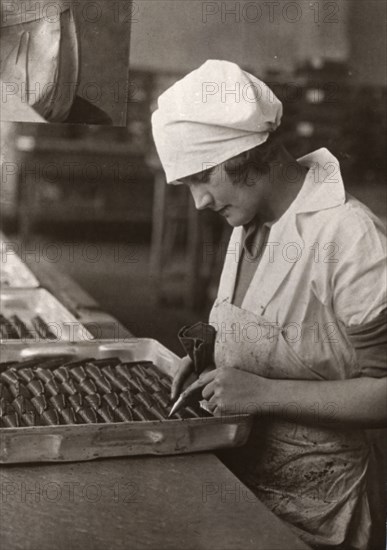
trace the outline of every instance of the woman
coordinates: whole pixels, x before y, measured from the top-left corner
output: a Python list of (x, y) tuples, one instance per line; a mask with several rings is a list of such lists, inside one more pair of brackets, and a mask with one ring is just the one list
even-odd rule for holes
[[(281, 122), (282, 106), (266, 85), (231, 62), (209, 61), (166, 91), (159, 99), (158, 109), (152, 119), (154, 138), (169, 183), (188, 184), (197, 208), (218, 211), (234, 229), (228, 248), (217, 297), (209, 319), (217, 331), (214, 355), (216, 369), (202, 373), (202, 394), (215, 415), (244, 412), (256, 414), (255, 427), (247, 445), (226, 457), (230, 466), (272, 511), (291, 525), (298, 535), (315, 548), (371, 549), (383, 547), (382, 476), (373, 445), (368, 440), (365, 429), (385, 426), (387, 417), (386, 318), (386, 241), (381, 222), (362, 204), (345, 193), (337, 159), (324, 148), (296, 161), (272, 134)], [(177, 396), (193, 365), (186, 357), (174, 382), (173, 397)]]

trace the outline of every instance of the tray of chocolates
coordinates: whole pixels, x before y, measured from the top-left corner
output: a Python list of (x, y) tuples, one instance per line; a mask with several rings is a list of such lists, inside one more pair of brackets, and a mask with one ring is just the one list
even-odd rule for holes
[(92, 340), (93, 336), (76, 318), (73, 314), (69, 311), (50, 293), (46, 289), (40, 288), (36, 289), (1, 289), (0, 294), (0, 343), (5, 344), (19, 341), (27, 343), (50, 341), (54, 342)]
[(2, 253), (0, 268), (0, 288), (39, 288), (39, 283), (35, 276), (22, 261), (20, 258), (13, 254), (6, 256)]
[(0, 288), (37, 288), (40, 286), (38, 280), (32, 272), (15, 252), (14, 247), (15, 243), (8, 241), (5, 236), (0, 233)]
[(192, 403), (169, 418), (171, 406), (170, 393), (172, 377), (178, 367), (179, 358), (153, 339), (133, 339), (125, 343), (101, 341), (85, 342), (67, 345), (63, 343), (12, 347), (11, 353), (2, 354), (0, 368), (0, 463), (87, 460), (104, 457), (149, 454), (179, 454), (237, 446), (245, 443), (251, 428), (251, 417), (247, 415), (214, 417), (197, 403)]

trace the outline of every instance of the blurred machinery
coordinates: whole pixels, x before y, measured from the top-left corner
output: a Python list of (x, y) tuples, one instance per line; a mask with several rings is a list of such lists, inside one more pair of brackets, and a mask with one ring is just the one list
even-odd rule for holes
[(326, 147), (339, 159), (344, 177), (357, 182), (377, 181), (383, 179), (386, 168), (386, 88), (374, 86), (365, 86), (353, 85), (351, 81), (352, 71), (346, 63), (316, 59), (300, 64), (292, 74), (286, 75), (268, 73), (265, 78), (270, 82), (272, 88), (284, 104), (284, 118), (280, 129), (283, 141), (292, 154), (299, 157), (321, 147)]
[(2, 195), (2, 222), (19, 229), (25, 238), (30, 236), (39, 222), (54, 224), (59, 222), (75, 225), (87, 222), (107, 223), (134, 222), (150, 222), (153, 196), (152, 175), (144, 159), (144, 149), (125, 128), (80, 125), (13, 123), (13, 132), (14, 149), (3, 162)]

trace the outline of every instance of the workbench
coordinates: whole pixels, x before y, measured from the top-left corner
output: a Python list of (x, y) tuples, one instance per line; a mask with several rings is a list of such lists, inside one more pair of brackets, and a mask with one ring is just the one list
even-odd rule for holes
[[(301, 542), (286, 525), (265, 507), (221, 462), (212, 452), (178, 456), (148, 456), (106, 459), (86, 462), (13, 465), (2, 466), (0, 470), (1, 488), (0, 540), (5, 550), (100, 550), (119, 549), (234, 550), (307, 550), (308, 546)], [(103, 338), (130, 338), (130, 333), (112, 317), (101, 311), (97, 303), (67, 276), (55, 270), (52, 265), (26, 262), (42, 285), (51, 292), (93, 333)]]

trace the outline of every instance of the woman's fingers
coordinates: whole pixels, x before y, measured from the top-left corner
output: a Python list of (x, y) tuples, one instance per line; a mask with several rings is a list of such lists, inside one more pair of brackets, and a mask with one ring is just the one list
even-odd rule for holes
[(216, 375), (216, 371), (211, 371), (201, 375), (198, 379), (187, 387), (181, 395), (186, 398), (187, 397), (195, 393), (200, 391), (210, 382), (214, 379)]
[(214, 381), (213, 381), (209, 383), (203, 388), (202, 393), (203, 398), (207, 400), (208, 401), (213, 396), (215, 389), (215, 385)]

